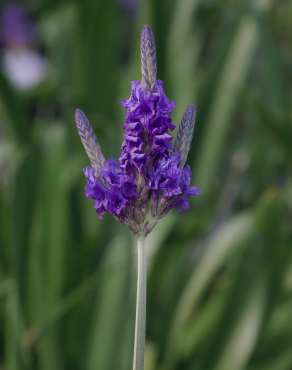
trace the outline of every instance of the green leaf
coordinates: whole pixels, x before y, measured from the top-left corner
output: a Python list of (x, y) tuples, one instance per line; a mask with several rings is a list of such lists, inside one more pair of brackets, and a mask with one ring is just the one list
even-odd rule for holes
[(39, 169), (39, 153), (36, 148), (32, 148), (27, 155), (20, 167), (17, 174), (13, 210), (13, 258), (14, 268), (16, 269), (19, 281), (21, 291), (23, 291), (25, 283), (23, 277), (26, 273), (30, 233), (36, 199)]
[(15, 136), (20, 144), (30, 144), (32, 140), (32, 135), (33, 125), (26, 112), (19, 98), (10, 86), (7, 80), (0, 70), (0, 98), (5, 110), (6, 115), (7, 115), (13, 131)]
[[(256, 19), (248, 9), (239, 22), (230, 44), (217, 84), (215, 93), (209, 111), (206, 124), (205, 122), (204, 134), (201, 140), (199, 152), (197, 157), (198, 161), (195, 171), (195, 184), (200, 188), (205, 190), (209, 189), (216, 166), (221, 156), (222, 150), (224, 146), (225, 139), (232, 121), (232, 117), (237, 103), (239, 95), (246, 81), (254, 54), (258, 46), (260, 38), (260, 31)], [(254, 5), (260, 12), (264, 12), (271, 8), (272, 2), (271, 0), (262, 1), (254, 1)]]
[(249, 288), (249, 292), (233, 327), (226, 344), (218, 360), (214, 369), (217, 370), (240, 370), (245, 369), (253, 351), (259, 334), (263, 318), (266, 299), (266, 277), (262, 270), (260, 271), (257, 277), (254, 278)]
[(202, 311), (193, 319), (193, 323), (187, 322), (184, 327), (181, 334), (180, 339), (178, 343), (179, 349), (178, 348), (179, 357), (184, 358), (188, 358), (194, 350), (206, 340), (215, 331), (223, 312), (226, 305), (226, 301), (227, 291), (221, 291), (212, 295), (210, 299), (202, 309)]
[[(100, 288), (96, 295), (95, 307), (92, 322), (90, 340), (85, 368), (91, 370), (101, 369), (105, 370), (109, 370), (115, 367), (119, 367), (119, 363), (121, 356), (121, 345), (123, 338), (123, 324), (128, 316), (125, 310), (127, 307), (129, 284), (128, 278), (132, 275), (125, 274), (129, 266), (129, 262), (131, 259), (131, 250), (128, 238), (122, 235), (118, 235), (112, 240), (111, 245), (107, 247), (106, 254), (104, 257), (103, 266), (104, 270), (100, 277)], [(106, 266), (116, 266), (108, 271)], [(132, 332), (133, 343), (134, 343), (134, 332)]]
[(252, 219), (251, 214), (244, 214), (235, 217), (210, 236), (207, 242), (207, 246), (201, 259), (198, 265), (195, 269), (182, 293), (181, 297), (176, 307), (170, 331), (167, 347), (165, 361), (165, 368), (171, 369), (175, 365), (177, 341), (180, 337), (180, 333), (186, 321), (209, 283), (216, 272), (229, 257), (236, 252), (241, 245), (250, 235), (252, 231)]
[(31, 358), (29, 353), (21, 341), (21, 336), (23, 332), (24, 326), (23, 317), (23, 313), (21, 309), (21, 305), (19, 297), (19, 293), (16, 281), (12, 279), (10, 279), (5, 282), (1, 284), (2, 290), (2, 294), (6, 289), (5, 316), (5, 343), (4, 366), (5, 369), (10, 370), (20, 369), (24, 366), (29, 366)]
[(167, 74), (169, 86), (165, 86), (166, 91), (170, 90), (173, 93), (169, 97), (176, 102), (176, 108), (172, 114), (173, 123), (178, 126), (172, 134), (175, 138), (177, 129), (187, 106), (195, 103), (195, 99), (198, 87), (198, 73), (196, 66), (202, 46), (201, 34), (198, 29), (195, 29), (194, 22), (195, 15), (201, 1), (195, 0), (181, 0), (176, 2), (173, 12), (173, 18), (171, 23), (167, 40), (166, 61)]

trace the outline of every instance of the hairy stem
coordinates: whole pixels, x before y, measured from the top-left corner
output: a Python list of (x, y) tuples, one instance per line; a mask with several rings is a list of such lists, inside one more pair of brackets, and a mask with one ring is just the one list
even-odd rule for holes
[(147, 272), (146, 251), (145, 234), (141, 232), (137, 236), (138, 262), (137, 287), (136, 314), (135, 332), (134, 351), (133, 370), (143, 370), (144, 368), (145, 337), (146, 317), (146, 294)]

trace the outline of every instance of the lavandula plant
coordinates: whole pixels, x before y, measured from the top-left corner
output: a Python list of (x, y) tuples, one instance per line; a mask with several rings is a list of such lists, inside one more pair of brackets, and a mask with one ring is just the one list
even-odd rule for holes
[[(104, 213), (108, 212), (120, 222), (124, 223), (131, 233), (137, 236), (138, 248), (138, 271), (134, 359), (133, 370), (142, 370), (144, 366), (145, 332), (146, 314), (146, 249), (145, 238), (153, 229), (159, 220), (165, 216), (173, 207), (178, 206), (179, 213), (189, 209), (188, 199), (190, 195), (196, 195), (202, 193), (196, 186), (190, 186), (191, 178), (190, 165), (184, 167), (190, 147), (195, 123), (196, 111), (194, 105), (188, 106), (183, 116), (174, 145), (170, 141), (174, 138), (167, 130), (173, 131), (175, 127), (171, 122), (169, 115), (176, 105), (167, 98), (163, 89), (163, 82), (156, 79), (157, 67), (154, 37), (150, 27), (147, 25), (143, 27), (141, 38), (141, 61), (142, 81), (132, 81), (132, 91), (129, 99), (120, 101), (126, 109), (126, 121), (123, 127), (126, 132), (119, 161), (113, 158), (105, 160), (92, 128), (84, 113), (77, 108), (75, 115), (76, 125), (83, 144), (91, 162), (91, 166), (83, 170), (87, 180), (85, 188), (85, 196), (94, 200), (94, 206), (101, 219)], [(151, 207), (151, 211), (147, 220), (148, 211)]]

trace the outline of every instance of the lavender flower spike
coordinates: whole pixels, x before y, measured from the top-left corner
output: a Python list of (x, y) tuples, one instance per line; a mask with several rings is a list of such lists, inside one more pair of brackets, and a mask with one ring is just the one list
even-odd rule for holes
[(82, 143), (89, 158), (92, 166), (98, 178), (100, 178), (100, 167), (106, 165), (106, 162), (101, 150), (101, 148), (98, 142), (91, 126), (87, 118), (83, 112), (78, 108), (75, 113), (75, 120), (76, 124)]
[(146, 91), (154, 92), (156, 81), (157, 66), (156, 59), (156, 51), (154, 37), (153, 33), (151, 29), (147, 24), (143, 28), (141, 36), (141, 65), (142, 79), (141, 81), (142, 89)]
[(137, 294), (133, 370), (144, 370), (144, 363), (146, 314), (146, 294), (147, 272), (146, 247), (145, 238), (153, 229), (160, 219), (164, 217), (173, 207), (178, 207), (178, 212), (188, 211), (189, 207), (188, 198), (202, 193), (196, 186), (191, 186), (191, 171), (189, 165), (184, 167), (190, 147), (195, 123), (196, 111), (194, 105), (188, 106), (183, 116), (174, 146), (171, 142), (173, 138), (171, 134), (175, 127), (170, 116), (176, 104), (167, 98), (164, 92), (163, 82), (156, 79), (157, 68), (156, 63), (156, 52), (154, 38), (150, 26), (143, 26), (141, 38), (141, 61), (142, 81), (132, 81), (132, 90), (128, 100), (122, 100), (121, 103), (126, 110), (126, 117), (123, 127), (125, 131), (121, 154), (118, 161), (113, 158), (105, 160), (92, 129), (83, 111), (77, 110), (75, 115), (76, 123), (82, 142), (89, 157), (93, 168), (87, 167), (83, 170), (87, 180), (85, 188), (85, 196), (94, 200), (94, 206), (101, 219), (106, 212), (110, 214), (120, 222), (124, 223), (131, 233), (137, 236), (138, 266)]
[(174, 146), (174, 152), (180, 154), (181, 158), (178, 164), (178, 168), (183, 168), (184, 165), (187, 159), (188, 153), (190, 149), (190, 146), (192, 139), (195, 124), (196, 114), (196, 110), (194, 104), (188, 106), (183, 116), (177, 135)]

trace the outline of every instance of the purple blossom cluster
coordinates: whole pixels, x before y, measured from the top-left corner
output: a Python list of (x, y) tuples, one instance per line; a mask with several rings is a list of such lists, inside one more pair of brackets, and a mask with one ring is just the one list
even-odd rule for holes
[[(177, 206), (180, 213), (189, 209), (188, 199), (190, 195), (196, 195), (202, 192), (196, 187), (190, 185), (191, 179), (190, 166), (184, 167), (193, 133), (196, 113), (194, 105), (188, 106), (181, 122), (174, 146), (171, 142), (173, 138), (169, 131), (173, 131), (175, 127), (171, 122), (170, 114), (176, 105), (166, 97), (163, 88), (163, 82), (156, 79), (156, 58), (153, 34), (149, 26), (145, 26), (142, 32), (141, 45), (142, 83), (138, 81), (133, 81), (130, 99), (120, 101), (126, 110), (126, 121), (123, 127), (126, 132), (119, 161), (113, 158), (105, 160), (92, 129), (83, 111), (77, 110), (75, 117), (77, 126), (82, 142), (93, 166), (83, 170), (88, 182), (85, 188), (85, 196), (94, 200), (94, 206), (100, 217), (106, 212), (110, 213), (119, 221), (124, 223), (133, 234), (140, 232), (149, 234), (160, 219), (166, 215), (173, 207)], [(151, 219), (145, 222), (145, 217), (151, 205)]]
[(95, 177), (94, 171), (90, 166), (83, 170), (88, 182), (85, 188), (85, 196), (95, 200), (94, 205), (96, 213), (100, 214), (100, 220), (102, 216), (106, 211), (114, 215), (126, 217), (125, 208), (130, 206), (130, 200), (134, 197), (139, 198), (136, 188), (135, 182), (132, 178), (128, 177), (120, 167), (116, 159), (110, 158), (105, 165), (100, 168), (101, 180)]

